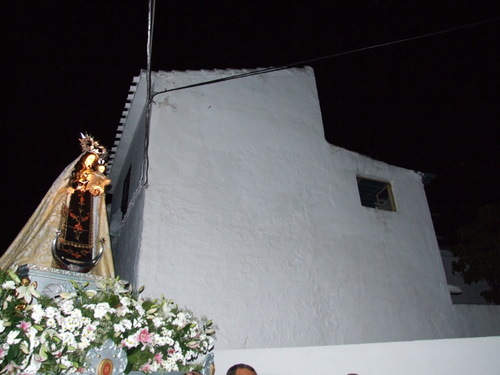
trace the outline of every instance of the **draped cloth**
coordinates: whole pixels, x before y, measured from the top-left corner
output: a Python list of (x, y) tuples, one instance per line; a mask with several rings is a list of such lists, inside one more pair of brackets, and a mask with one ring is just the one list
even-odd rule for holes
[[(33, 264), (48, 267), (58, 268), (53, 260), (52, 253), (52, 245), (60, 229), (62, 218), (63, 207), (68, 204), (71, 193), (67, 190), (73, 169), (82, 156), (80, 156), (65, 168), (64, 170), (54, 182), (37, 208), (15, 239), (0, 259), (0, 267), (4, 269), (12, 265)], [(104, 240), (103, 245), (104, 249), (102, 257), (94, 268), (88, 272), (94, 276), (114, 277), (114, 266), (110, 244), (109, 231), (104, 194), (94, 201), (96, 205), (94, 212), (98, 213), (99, 220), (95, 222), (93, 230), (97, 230), (97, 237)]]

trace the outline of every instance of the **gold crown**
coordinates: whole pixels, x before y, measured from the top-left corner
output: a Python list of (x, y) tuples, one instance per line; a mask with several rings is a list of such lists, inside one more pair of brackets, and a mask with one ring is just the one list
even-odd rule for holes
[(99, 164), (103, 164), (107, 158), (108, 154), (106, 147), (103, 146), (90, 135), (86, 133), (80, 133), (81, 136), (80, 141), (82, 152), (90, 152), (96, 154), (99, 158)]

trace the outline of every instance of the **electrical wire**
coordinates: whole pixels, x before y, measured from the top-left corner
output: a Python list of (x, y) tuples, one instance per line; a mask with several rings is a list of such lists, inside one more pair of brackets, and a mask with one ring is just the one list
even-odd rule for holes
[(397, 40), (351, 50), (327, 55), (316, 58), (301, 61), (281, 66), (255, 70), (244, 73), (217, 79), (165, 90), (153, 93), (151, 98), (153, 98), (157, 95), (170, 92), (222, 82), (237, 79), (288, 69), (292, 67), (301, 66), (319, 61), (338, 57), (361, 52), (374, 49), (402, 43), (430, 37), (460, 30), (479, 26), (488, 23), (500, 20), (500, 17), (484, 20), (469, 24), (429, 33)]
[(146, 87), (147, 95), (145, 126), (144, 151), (144, 160), (142, 172), (142, 183), (146, 188), (148, 185), (149, 157), (148, 152), (149, 146), (151, 113), (153, 97), (151, 74), (151, 66), (153, 42), (153, 35), (155, 12), (155, 6), (156, 0), (149, 0), (148, 7), (148, 35), (146, 51), (147, 55), (147, 89)]
[(388, 42), (327, 55), (315, 58), (288, 64), (282, 66), (263, 69), (258, 69), (243, 73), (217, 79), (165, 90), (158, 92), (152, 92), (151, 75), (151, 62), (153, 35), (155, 8), (155, 0), (149, 0), (148, 27), (147, 56), (147, 106), (145, 123), (144, 158), (144, 162), (142, 172), (142, 185), (147, 188), (148, 184), (149, 158), (148, 154), (150, 130), (151, 111), (154, 97), (161, 94), (191, 88), (233, 80), (288, 69), (292, 67), (301, 66), (324, 60), (389, 46), (452, 32), (468, 28), (476, 27), (484, 24), (500, 20), (500, 17), (438, 31)]

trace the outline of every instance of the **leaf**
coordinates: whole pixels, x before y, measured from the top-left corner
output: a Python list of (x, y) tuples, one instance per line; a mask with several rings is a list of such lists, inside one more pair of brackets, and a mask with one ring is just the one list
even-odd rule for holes
[(30, 353), (27, 343), (23, 341), (20, 345), (19, 348), (24, 354), (28, 355)]
[(15, 360), (17, 357), (19, 353), (19, 345), (11, 345), (8, 351), (7, 355), (6, 359), (7, 358), (6, 362), (9, 363)]
[(39, 355), (43, 362), (47, 360), (47, 352), (46, 354), (47, 348), (47, 344), (45, 343), (43, 344), (42, 344), (39, 351)]
[(17, 267), (12, 267), (7, 270), (7, 273), (11, 279), (17, 283), (20, 283), (21, 281), (16, 272), (17, 272)]

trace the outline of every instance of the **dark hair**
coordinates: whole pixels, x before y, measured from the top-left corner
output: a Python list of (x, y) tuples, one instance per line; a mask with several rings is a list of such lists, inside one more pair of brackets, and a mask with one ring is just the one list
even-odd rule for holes
[(255, 375), (257, 375), (257, 374), (254, 368), (248, 365), (244, 364), (236, 364), (229, 368), (226, 375), (236, 375), (236, 371), (239, 369), (246, 369), (251, 371), (255, 373)]

